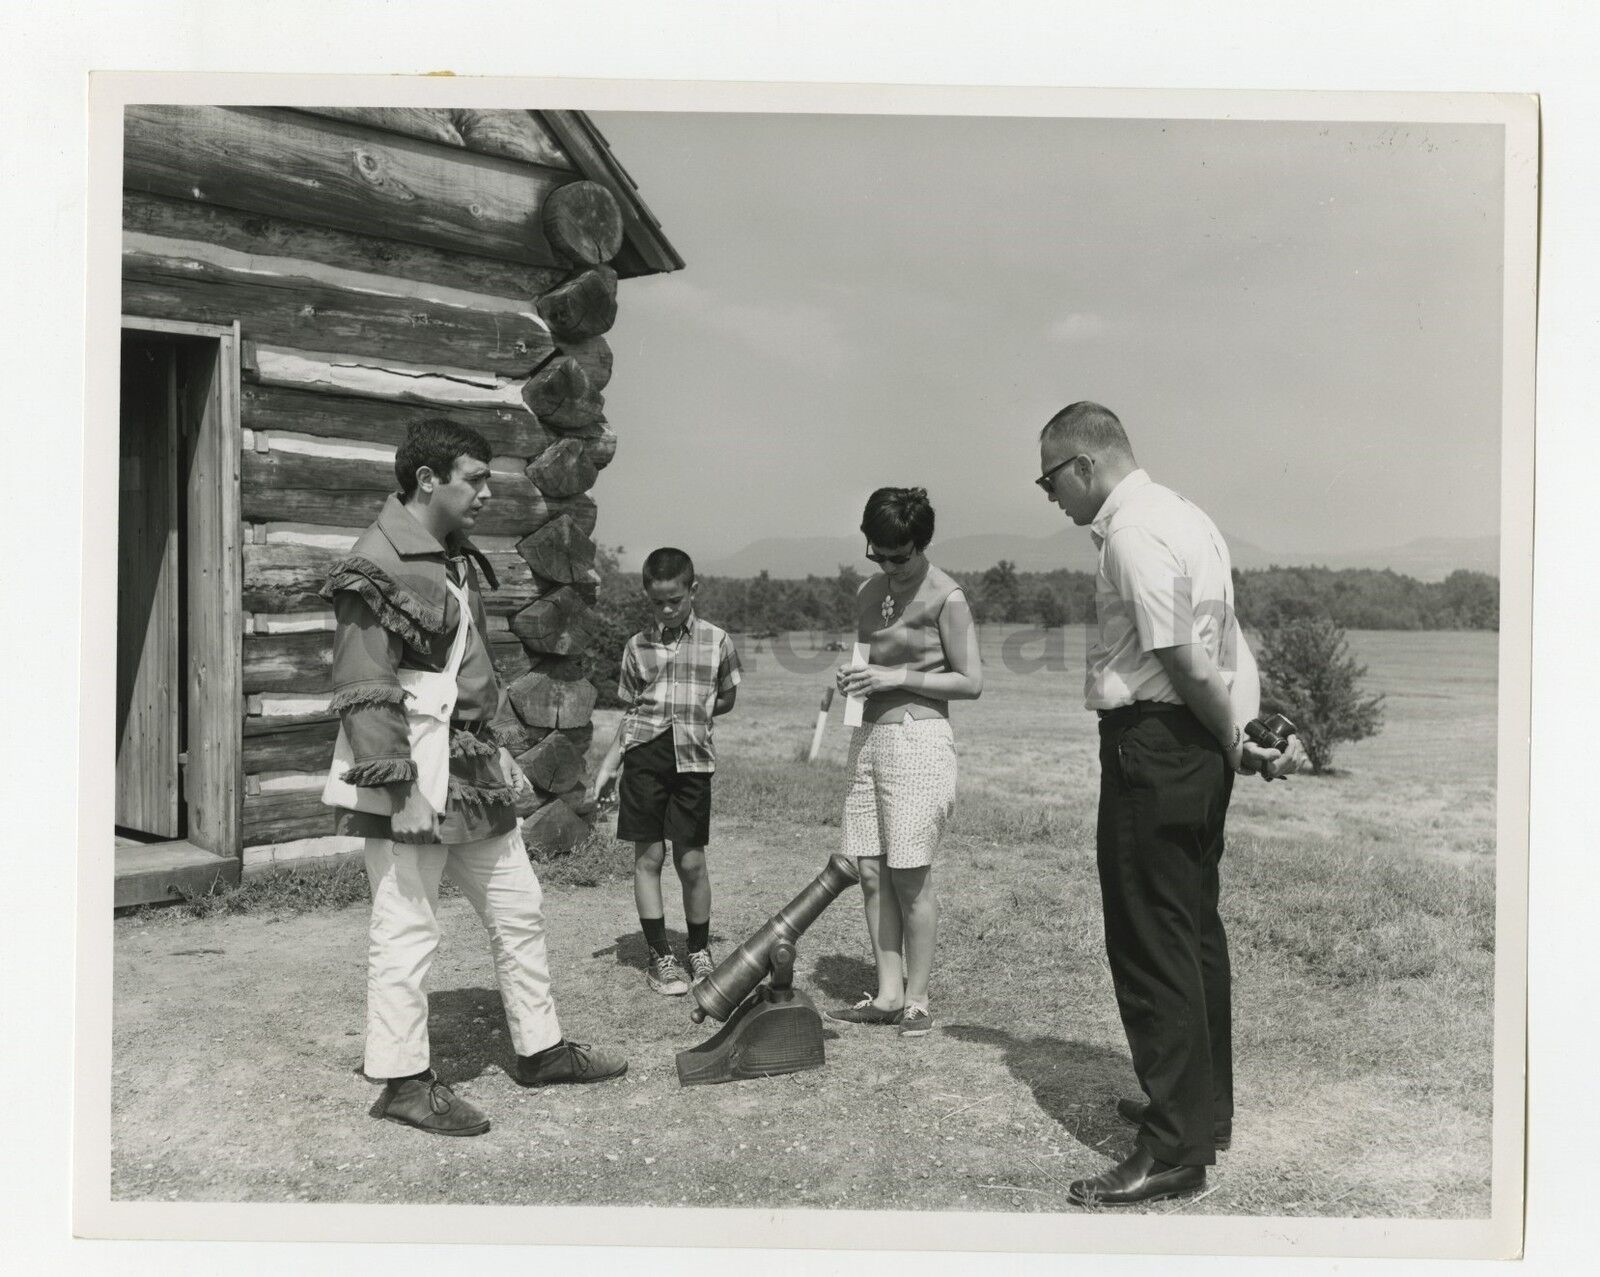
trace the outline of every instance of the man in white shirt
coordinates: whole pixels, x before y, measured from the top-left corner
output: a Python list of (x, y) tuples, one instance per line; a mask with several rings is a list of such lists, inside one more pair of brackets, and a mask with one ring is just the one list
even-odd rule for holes
[(1234, 618), (1230, 555), (1216, 527), (1205, 513), (1140, 470), (1119, 420), (1101, 405), (1080, 401), (1058, 412), (1041, 434), (1041, 488), (1078, 526), (1087, 526), (1099, 552), (1095, 635), (1086, 670), (1085, 705), (1100, 715), (1101, 773), (1096, 845), (1108, 958), (1135, 1070), (1147, 1100), (1119, 1102), (1118, 1113), (1140, 1128), (1134, 1152), (1114, 1169), (1070, 1185), (1069, 1198), (1081, 1204), (1127, 1205), (1198, 1192), (1217, 1149), (1229, 1145), (1232, 1121), (1231, 986), (1226, 937), (1217, 909), (1225, 817), (1236, 771), (1254, 771), (1270, 779), (1301, 768), (1306, 755), (1295, 737), (1284, 752), (1262, 749), (1246, 739), (1242, 727), (1256, 712), (1259, 693), (1255, 666)]

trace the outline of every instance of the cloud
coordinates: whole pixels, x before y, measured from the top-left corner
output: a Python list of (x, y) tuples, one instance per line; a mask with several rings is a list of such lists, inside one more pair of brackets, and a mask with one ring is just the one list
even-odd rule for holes
[(1124, 319), (1115, 319), (1088, 312), (1073, 312), (1062, 316), (1052, 322), (1047, 330), (1047, 337), (1054, 342), (1066, 345), (1078, 344), (1106, 337), (1119, 336), (1130, 331), (1132, 327), (1131, 321)]

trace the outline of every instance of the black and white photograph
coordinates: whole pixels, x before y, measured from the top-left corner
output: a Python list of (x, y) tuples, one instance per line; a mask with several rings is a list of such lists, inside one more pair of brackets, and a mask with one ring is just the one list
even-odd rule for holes
[(1506, 1256), (1521, 1246), (1538, 102), (1483, 95), (798, 91), (300, 80), (98, 77), (92, 331), (88, 455), (115, 483), (85, 557), (116, 617), (84, 637), (85, 694), (103, 692), (79, 875), (105, 936), (105, 1013), (82, 1065), (78, 1227), (95, 1236), (330, 1236), (321, 1223), (230, 1222), (229, 1206), (344, 1206), (339, 1235), (374, 1238), (359, 1207), (422, 1206), (397, 1240), (448, 1240), (449, 1207), (502, 1207), (500, 1239), (574, 1242), (607, 1234), (700, 1244)]

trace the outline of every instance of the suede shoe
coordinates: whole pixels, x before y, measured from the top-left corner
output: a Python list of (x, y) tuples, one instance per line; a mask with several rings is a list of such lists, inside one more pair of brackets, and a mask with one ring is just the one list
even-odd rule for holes
[(430, 1072), (425, 1077), (389, 1080), (373, 1111), (374, 1115), (433, 1134), (448, 1136), (477, 1136), (490, 1130), (490, 1121), (480, 1110), (455, 1094)]
[(1204, 1188), (1206, 1175), (1204, 1165), (1171, 1165), (1157, 1161), (1146, 1149), (1139, 1145), (1130, 1156), (1117, 1166), (1097, 1176), (1074, 1181), (1069, 1185), (1068, 1199), (1071, 1204), (1082, 1206), (1118, 1206), (1133, 1205), (1190, 1195)]
[(625, 1074), (629, 1064), (620, 1055), (564, 1038), (553, 1047), (532, 1056), (518, 1056), (515, 1080), (524, 1087), (537, 1087), (560, 1083), (585, 1083), (602, 1081)]
[[(1121, 1099), (1117, 1101), (1116, 1109), (1118, 1116), (1124, 1121), (1136, 1127), (1143, 1125), (1148, 1106), (1148, 1100)], [(1227, 1151), (1231, 1145), (1231, 1121), (1225, 1121), (1214, 1124), (1213, 1145), (1216, 1151)]]

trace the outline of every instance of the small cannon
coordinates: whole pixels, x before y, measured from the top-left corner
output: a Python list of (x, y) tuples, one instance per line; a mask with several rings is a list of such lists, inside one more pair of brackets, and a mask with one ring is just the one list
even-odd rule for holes
[(676, 1056), (680, 1084), (688, 1086), (769, 1076), (822, 1067), (825, 1062), (821, 1019), (808, 995), (792, 987), (796, 940), (845, 889), (859, 881), (858, 871), (848, 858), (836, 853), (811, 883), (690, 990), (696, 1004), (690, 1016), (698, 1024), (708, 1016), (725, 1024), (707, 1041)]

